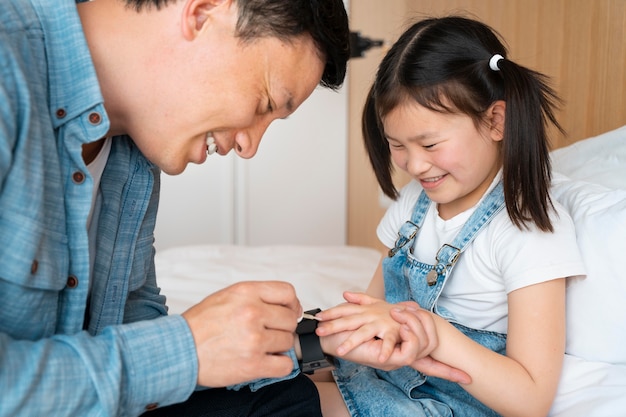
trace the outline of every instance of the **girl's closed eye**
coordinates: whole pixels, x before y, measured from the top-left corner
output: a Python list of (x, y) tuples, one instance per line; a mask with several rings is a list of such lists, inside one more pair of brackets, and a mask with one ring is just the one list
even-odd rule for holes
[(404, 145), (396, 140), (388, 139), (387, 141), (390, 148), (396, 149), (400, 149), (404, 148)]

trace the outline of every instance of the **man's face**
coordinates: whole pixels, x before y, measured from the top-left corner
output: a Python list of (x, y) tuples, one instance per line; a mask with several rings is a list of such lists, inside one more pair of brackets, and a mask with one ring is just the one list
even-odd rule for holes
[[(206, 138), (209, 133), (213, 135), (220, 155), (226, 155), (232, 148), (244, 159), (255, 155), (262, 136), (271, 122), (288, 116), (311, 94), (320, 81), (324, 64), (311, 38), (305, 35), (286, 44), (275, 38), (261, 38), (245, 44), (230, 33), (207, 34), (210, 53), (189, 50), (175, 55), (191, 57), (183, 62), (165, 63), (171, 69), (167, 72), (161, 71), (160, 80), (165, 80), (144, 92), (149, 96), (138, 116), (129, 126), (128, 132), (145, 155), (166, 173), (175, 174), (182, 172), (189, 162), (202, 163), (206, 160)], [(189, 42), (188, 48), (201, 47), (202, 41)]]

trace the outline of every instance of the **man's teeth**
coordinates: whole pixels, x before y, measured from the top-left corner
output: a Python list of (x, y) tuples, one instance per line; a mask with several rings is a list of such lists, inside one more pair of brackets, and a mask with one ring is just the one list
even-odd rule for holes
[(207, 155), (211, 155), (217, 151), (217, 145), (214, 138), (211, 133), (207, 133), (206, 137), (207, 151)]

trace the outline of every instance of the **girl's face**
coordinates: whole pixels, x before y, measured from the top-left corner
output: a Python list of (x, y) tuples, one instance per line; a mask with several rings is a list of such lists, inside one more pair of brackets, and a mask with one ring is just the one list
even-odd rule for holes
[(422, 185), (429, 198), (438, 204), (439, 215), (444, 219), (448, 219), (474, 206), (486, 191), (501, 167), (500, 148), (499, 143), (502, 139), (504, 116), (504, 102), (496, 102), (485, 112), (485, 121), (477, 128), (472, 119), (464, 114), (441, 113), (426, 108), (413, 101), (406, 101), (395, 108), (384, 117), (383, 122), (384, 129), (394, 163)]

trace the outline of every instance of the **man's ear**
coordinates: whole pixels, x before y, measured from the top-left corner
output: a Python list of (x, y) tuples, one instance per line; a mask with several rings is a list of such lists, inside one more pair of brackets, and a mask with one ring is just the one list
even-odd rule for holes
[(497, 141), (502, 141), (504, 134), (506, 107), (506, 102), (502, 100), (498, 100), (493, 103), (489, 108), (486, 113), (486, 119), (488, 123), (490, 130), (490, 135), (492, 140)]
[(183, 37), (187, 40), (192, 40), (202, 31), (212, 14), (222, 10), (228, 10), (232, 5), (234, 7), (233, 0), (186, 0), (182, 12), (182, 28)]

